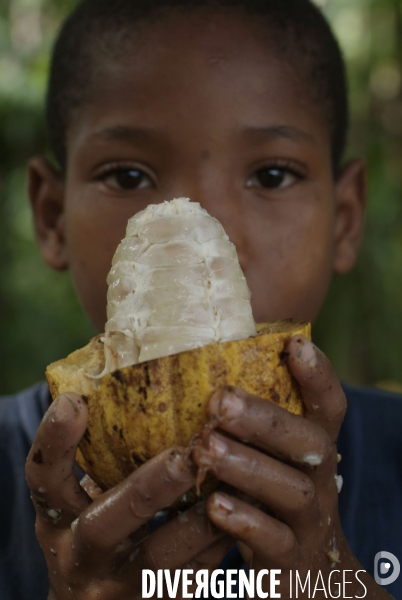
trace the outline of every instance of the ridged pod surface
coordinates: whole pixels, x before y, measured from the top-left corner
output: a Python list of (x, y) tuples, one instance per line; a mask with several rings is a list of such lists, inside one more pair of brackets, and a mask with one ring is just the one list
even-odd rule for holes
[(303, 410), (299, 389), (282, 360), (281, 354), (291, 336), (299, 334), (311, 336), (310, 324), (294, 322), (290, 320), (257, 326), (258, 335), (241, 340), (210, 344), (202, 347), (123, 368), (103, 377), (98, 387), (84, 375), (88, 369), (94, 370), (102, 365), (103, 350), (98, 337), (93, 339), (88, 346), (49, 366), (46, 374), (53, 398), (66, 390), (83, 394), (88, 404), (89, 418), (87, 431), (80, 445), (77, 461), (103, 489), (108, 489), (123, 479), (144, 462), (166, 448), (177, 445), (187, 445), (192, 437), (208, 421), (207, 406), (212, 393), (221, 387), (234, 386), (273, 402), (296, 414), (302, 414)]

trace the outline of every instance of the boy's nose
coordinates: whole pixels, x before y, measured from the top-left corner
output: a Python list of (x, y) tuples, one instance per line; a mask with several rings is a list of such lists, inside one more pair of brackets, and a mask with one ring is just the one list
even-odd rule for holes
[(247, 226), (245, 216), (240, 201), (237, 201), (235, 193), (218, 185), (204, 185), (200, 186), (194, 185), (187, 192), (191, 201), (198, 202), (208, 213), (219, 221), (224, 229), (230, 240), (236, 247), (239, 260), (241, 266), (244, 272), (246, 266)]

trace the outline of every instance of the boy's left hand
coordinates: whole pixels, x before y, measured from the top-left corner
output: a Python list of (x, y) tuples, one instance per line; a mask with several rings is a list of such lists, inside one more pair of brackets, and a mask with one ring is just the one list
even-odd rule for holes
[[(336, 475), (339, 456), (336, 447), (337, 438), (346, 410), (346, 399), (340, 384), (327, 358), (306, 337), (298, 335), (291, 339), (287, 347), (289, 353), (287, 364), (291, 373), (299, 383), (305, 408), (304, 418), (292, 414), (275, 404), (238, 390), (231, 389), (217, 393), (212, 397), (209, 408), (210, 414), (218, 419), (218, 430), (201, 437), (193, 452), (193, 458), (199, 467), (210, 470), (217, 478), (239, 491), (233, 495), (216, 492), (210, 496), (207, 503), (207, 511), (212, 523), (239, 541), (245, 558), (252, 569), (281, 569), (280, 586), (275, 589), (285, 598), (289, 597), (290, 571), (298, 571), (303, 583), (309, 570), (313, 588), (320, 570), (327, 589), (329, 575), (334, 570), (340, 571), (331, 576), (332, 586), (342, 581), (342, 571), (350, 569), (345, 591), (348, 597), (389, 598), (386, 592), (365, 572), (358, 575), (369, 591), (364, 597), (364, 588), (354, 574), (362, 568), (349, 547), (341, 528), (338, 513), (338, 494), (343, 480)], [(315, 598), (328, 597), (324, 591), (315, 594)]]

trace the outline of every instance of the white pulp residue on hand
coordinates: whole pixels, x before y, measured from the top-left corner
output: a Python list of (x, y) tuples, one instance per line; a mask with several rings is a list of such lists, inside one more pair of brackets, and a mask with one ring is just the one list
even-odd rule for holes
[(336, 485), (338, 493), (340, 493), (342, 489), (343, 485), (343, 477), (340, 475), (334, 475)]
[(240, 266), (235, 247), (230, 241), (220, 223), (197, 204), (186, 198), (179, 198), (171, 201), (149, 206), (129, 220), (125, 237), (117, 248), (107, 280), (109, 285), (106, 323), (104, 341), (106, 365), (102, 375), (122, 367), (196, 348), (213, 342), (237, 340), (257, 335), (250, 303), (251, 294)]
[(323, 459), (323, 455), (321, 455), (315, 452), (312, 452), (305, 454), (302, 459), (303, 463), (307, 464), (310, 466), (317, 466), (321, 464)]

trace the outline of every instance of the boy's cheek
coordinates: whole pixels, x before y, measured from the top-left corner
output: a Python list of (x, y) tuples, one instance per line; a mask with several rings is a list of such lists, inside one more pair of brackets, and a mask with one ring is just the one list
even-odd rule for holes
[(282, 263), (280, 270), (269, 271), (269, 266), (255, 264), (246, 271), (246, 278), (252, 293), (251, 301), (255, 320), (259, 322), (272, 321), (289, 318), (312, 321), (316, 318), (327, 293), (332, 274), (332, 270), (329, 264), (313, 265), (312, 270), (297, 270), (297, 260), (295, 260), (296, 266), (292, 263), (287, 264)]
[(80, 198), (77, 193), (74, 199), (66, 202), (66, 244), (70, 271), (75, 289), (83, 307), (97, 330), (103, 331), (106, 320), (107, 285), (106, 279), (111, 267), (112, 259), (118, 244), (124, 236), (127, 220), (125, 213), (121, 218), (118, 210), (113, 211), (111, 206), (108, 211), (98, 208), (84, 196)]
[(75, 236), (71, 239), (69, 261), (71, 275), (76, 292), (84, 309), (97, 330), (103, 331), (106, 320), (106, 305), (107, 287), (106, 278), (110, 268), (113, 252), (111, 252), (100, 243), (84, 235), (82, 238)]
[[(253, 313), (256, 321), (271, 321), (283, 318), (290, 318), (313, 321), (317, 316), (327, 293), (333, 272), (333, 225), (330, 211), (316, 210), (315, 218), (303, 220), (300, 209), (297, 218), (293, 218), (292, 213), (297, 213), (295, 206), (287, 207), (284, 202), (282, 216), (274, 222), (273, 218), (262, 224), (255, 223), (249, 229), (256, 234), (248, 239), (251, 249), (246, 265), (245, 275), (252, 294)], [(290, 210), (290, 218), (286, 217)]]

